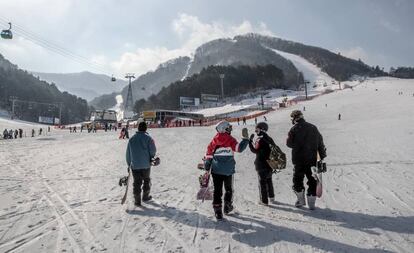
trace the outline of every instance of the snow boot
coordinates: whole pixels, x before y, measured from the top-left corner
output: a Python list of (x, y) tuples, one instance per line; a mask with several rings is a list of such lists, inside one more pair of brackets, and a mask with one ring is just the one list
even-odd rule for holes
[(134, 203), (136, 207), (142, 206), (141, 205), (141, 199), (140, 194), (138, 195), (134, 194), (135, 203)]
[(297, 197), (297, 201), (295, 202), (295, 206), (297, 207), (301, 207), (306, 205), (305, 198), (305, 193), (303, 189), (301, 192), (296, 192), (295, 190), (295, 193)]
[(220, 205), (213, 205), (214, 213), (215, 211), (215, 216), (217, 220), (222, 220), (223, 218), (222, 206)]
[(225, 203), (224, 208), (224, 214), (227, 215), (232, 211), (233, 211), (234, 208), (232, 204), (230, 203)]
[(268, 203), (266, 203), (260, 200), (258, 203), (259, 205), (268, 206)]
[(152, 200), (152, 196), (150, 195), (146, 196), (143, 196), (142, 201), (147, 202), (151, 200)]
[(314, 210), (315, 208), (316, 196), (307, 196), (307, 200), (308, 206), (310, 210)]

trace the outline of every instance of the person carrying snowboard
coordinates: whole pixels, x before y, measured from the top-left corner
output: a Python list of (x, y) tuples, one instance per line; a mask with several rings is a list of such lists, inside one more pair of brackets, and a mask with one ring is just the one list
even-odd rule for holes
[(133, 191), (135, 202), (135, 206), (141, 206), (141, 185), (143, 193), (142, 196), (142, 201), (148, 201), (152, 199), (150, 192), (151, 182), (150, 178), (151, 162), (156, 154), (156, 147), (154, 141), (147, 132), (147, 124), (144, 122), (140, 122), (138, 126), (138, 131), (133, 137), (129, 139), (126, 152), (126, 161), (132, 172), (134, 180), (133, 187)]
[(242, 133), (242, 140), (239, 144), (236, 139), (231, 136), (232, 129), (232, 125), (225, 120), (220, 122), (216, 126), (217, 133), (209, 144), (207, 148), (204, 167), (207, 171), (211, 171), (214, 186), (213, 207), (216, 218), (219, 220), (223, 218), (222, 198), (223, 192), (223, 183), (225, 188), (224, 201), (224, 212), (227, 216), (233, 209), (233, 175), (235, 172), (235, 167), (234, 152), (243, 152), (246, 148), (249, 141), (247, 128), (243, 128)]
[(303, 182), (305, 175), (307, 178), (308, 189), (307, 192), (307, 201), (309, 209), (314, 209), (316, 200), (316, 187), (317, 183), (315, 179), (312, 175), (311, 167), (316, 165), (317, 159), (318, 152), (321, 160), (326, 157), (326, 149), (321, 135), (316, 126), (305, 121), (303, 114), (300, 110), (294, 110), (291, 114), (291, 121), (294, 126), (290, 129), (286, 143), (289, 148), (292, 148), (292, 162), (294, 166), (293, 181), (293, 189), (297, 197), (297, 200), (295, 204), (296, 207), (301, 207), (305, 205), (305, 188)]
[(270, 145), (276, 145), (271, 137), (267, 134), (268, 128), (268, 124), (264, 122), (259, 122), (256, 126), (255, 131), (258, 137), (254, 145), (253, 142), (254, 134), (250, 135), (249, 146), (251, 152), (256, 153), (256, 158), (254, 163), (258, 175), (259, 183), (259, 194), (260, 198), (259, 203), (263, 205), (268, 205), (269, 199), (273, 202), (275, 197), (274, 190), (272, 180), (272, 176), (273, 172), (267, 161), (269, 158), (271, 152)]

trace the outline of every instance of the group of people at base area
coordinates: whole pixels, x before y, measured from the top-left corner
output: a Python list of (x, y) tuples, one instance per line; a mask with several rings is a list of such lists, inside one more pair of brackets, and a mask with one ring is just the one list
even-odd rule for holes
[[(223, 219), (223, 214), (228, 214), (234, 209), (233, 204), (234, 181), (233, 176), (236, 171), (236, 163), (234, 157), (234, 152), (242, 152), (248, 147), (256, 156), (254, 163), (259, 183), (259, 203), (266, 206), (275, 199), (275, 195), (272, 180), (272, 170), (267, 162), (271, 152), (270, 146), (275, 144), (274, 140), (268, 135), (269, 125), (265, 122), (260, 122), (256, 125), (255, 132), (257, 137), (254, 142), (254, 133), (249, 136), (247, 128), (242, 128), (242, 138), (239, 143), (232, 135), (232, 125), (226, 121), (221, 121), (216, 126), (216, 134), (208, 145), (206, 154), (204, 158), (204, 169), (211, 172), (214, 187), (213, 202), (214, 213), (217, 219)], [(300, 110), (294, 110), (290, 115), (293, 126), (288, 133), (286, 144), (292, 151), (292, 161), (294, 168), (292, 188), (297, 198), (295, 207), (303, 207), (307, 204), (310, 209), (315, 209), (317, 180), (312, 175), (311, 167), (316, 165), (318, 154), (321, 160), (326, 157), (326, 149), (324, 145), (322, 136), (316, 126), (305, 121), (303, 114)], [(138, 128), (138, 132), (129, 140), (126, 153), (126, 160), (131, 169), (134, 180), (133, 189), (136, 206), (140, 206), (142, 201), (147, 201), (151, 199), (150, 190), (151, 183), (150, 179), (151, 161), (155, 158), (156, 148), (154, 141), (146, 131), (147, 127), (146, 122), (140, 122)], [(308, 189), (305, 197), (304, 177), (307, 178)], [(143, 193), (141, 197), (141, 186)], [(224, 189), (224, 200), (223, 197), (223, 187)]]
[[(13, 129), (7, 130), (9, 129), (5, 129), (3, 132), (3, 136), (2, 134), (3, 139), (12, 139), (23, 138), (23, 129), (15, 129), (13, 132)], [(36, 133), (35, 129), (32, 129), (31, 132), (31, 137), (35, 137)], [(43, 132), (43, 128), (40, 128), (38, 132), (39, 137)], [(50, 132), (50, 125), (48, 128), (48, 132)]]
[(23, 130), (21, 129), (15, 129), (13, 132), (13, 129), (7, 130), (9, 129), (4, 129), (3, 134), (3, 139), (13, 139), (22, 138), (23, 136)]
[[(247, 120), (246, 117), (243, 117), (242, 119), (243, 125), (246, 125), (247, 124)], [(254, 120), (255, 123), (256, 125), (258, 120), (256, 116), (254, 119)], [(237, 124), (240, 125), (240, 118), (237, 118)], [(267, 120), (266, 116), (263, 116), (264, 121), (266, 122)]]

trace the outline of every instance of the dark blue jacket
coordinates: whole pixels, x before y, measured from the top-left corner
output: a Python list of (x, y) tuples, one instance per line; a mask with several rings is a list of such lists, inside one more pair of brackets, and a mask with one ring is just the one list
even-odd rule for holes
[(128, 165), (130, 165), (132, 170), (146, 169), (150, 168), (151, 164), (151, 159), (155, 156), (156, 152), (156, 147), (153, 139), (149, 135), (148, 133), (144, 132), (136, 132), (136, 134), (129, 140), (126, 152), (126, 161)]

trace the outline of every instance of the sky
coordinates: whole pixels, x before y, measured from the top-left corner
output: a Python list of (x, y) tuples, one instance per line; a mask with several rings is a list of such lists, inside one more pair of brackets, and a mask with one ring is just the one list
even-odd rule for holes
[(179, 56), (191, 56), (197, 47), (210, 40), (253, 32), (282, 38), (327, 49), (355, 59), (360, 59), (372, 66), (378, 65), (388, 71), (391, 66), (414, 66), (414, 0), (241, 0), (176, 0), (172, 1), (153, 0), (149, 1), (133, 0), (0, 0), (0, 29), (8, 28), (7, 22), (12, 22), (12, 29), (15, 37), (11, 40), (0, 40), (0, 54), (21, 68), (31, 71), (63, 73), (88, 71), (121, 77), (126, 73), (143, 74), (154, 69), (161, 63)]

